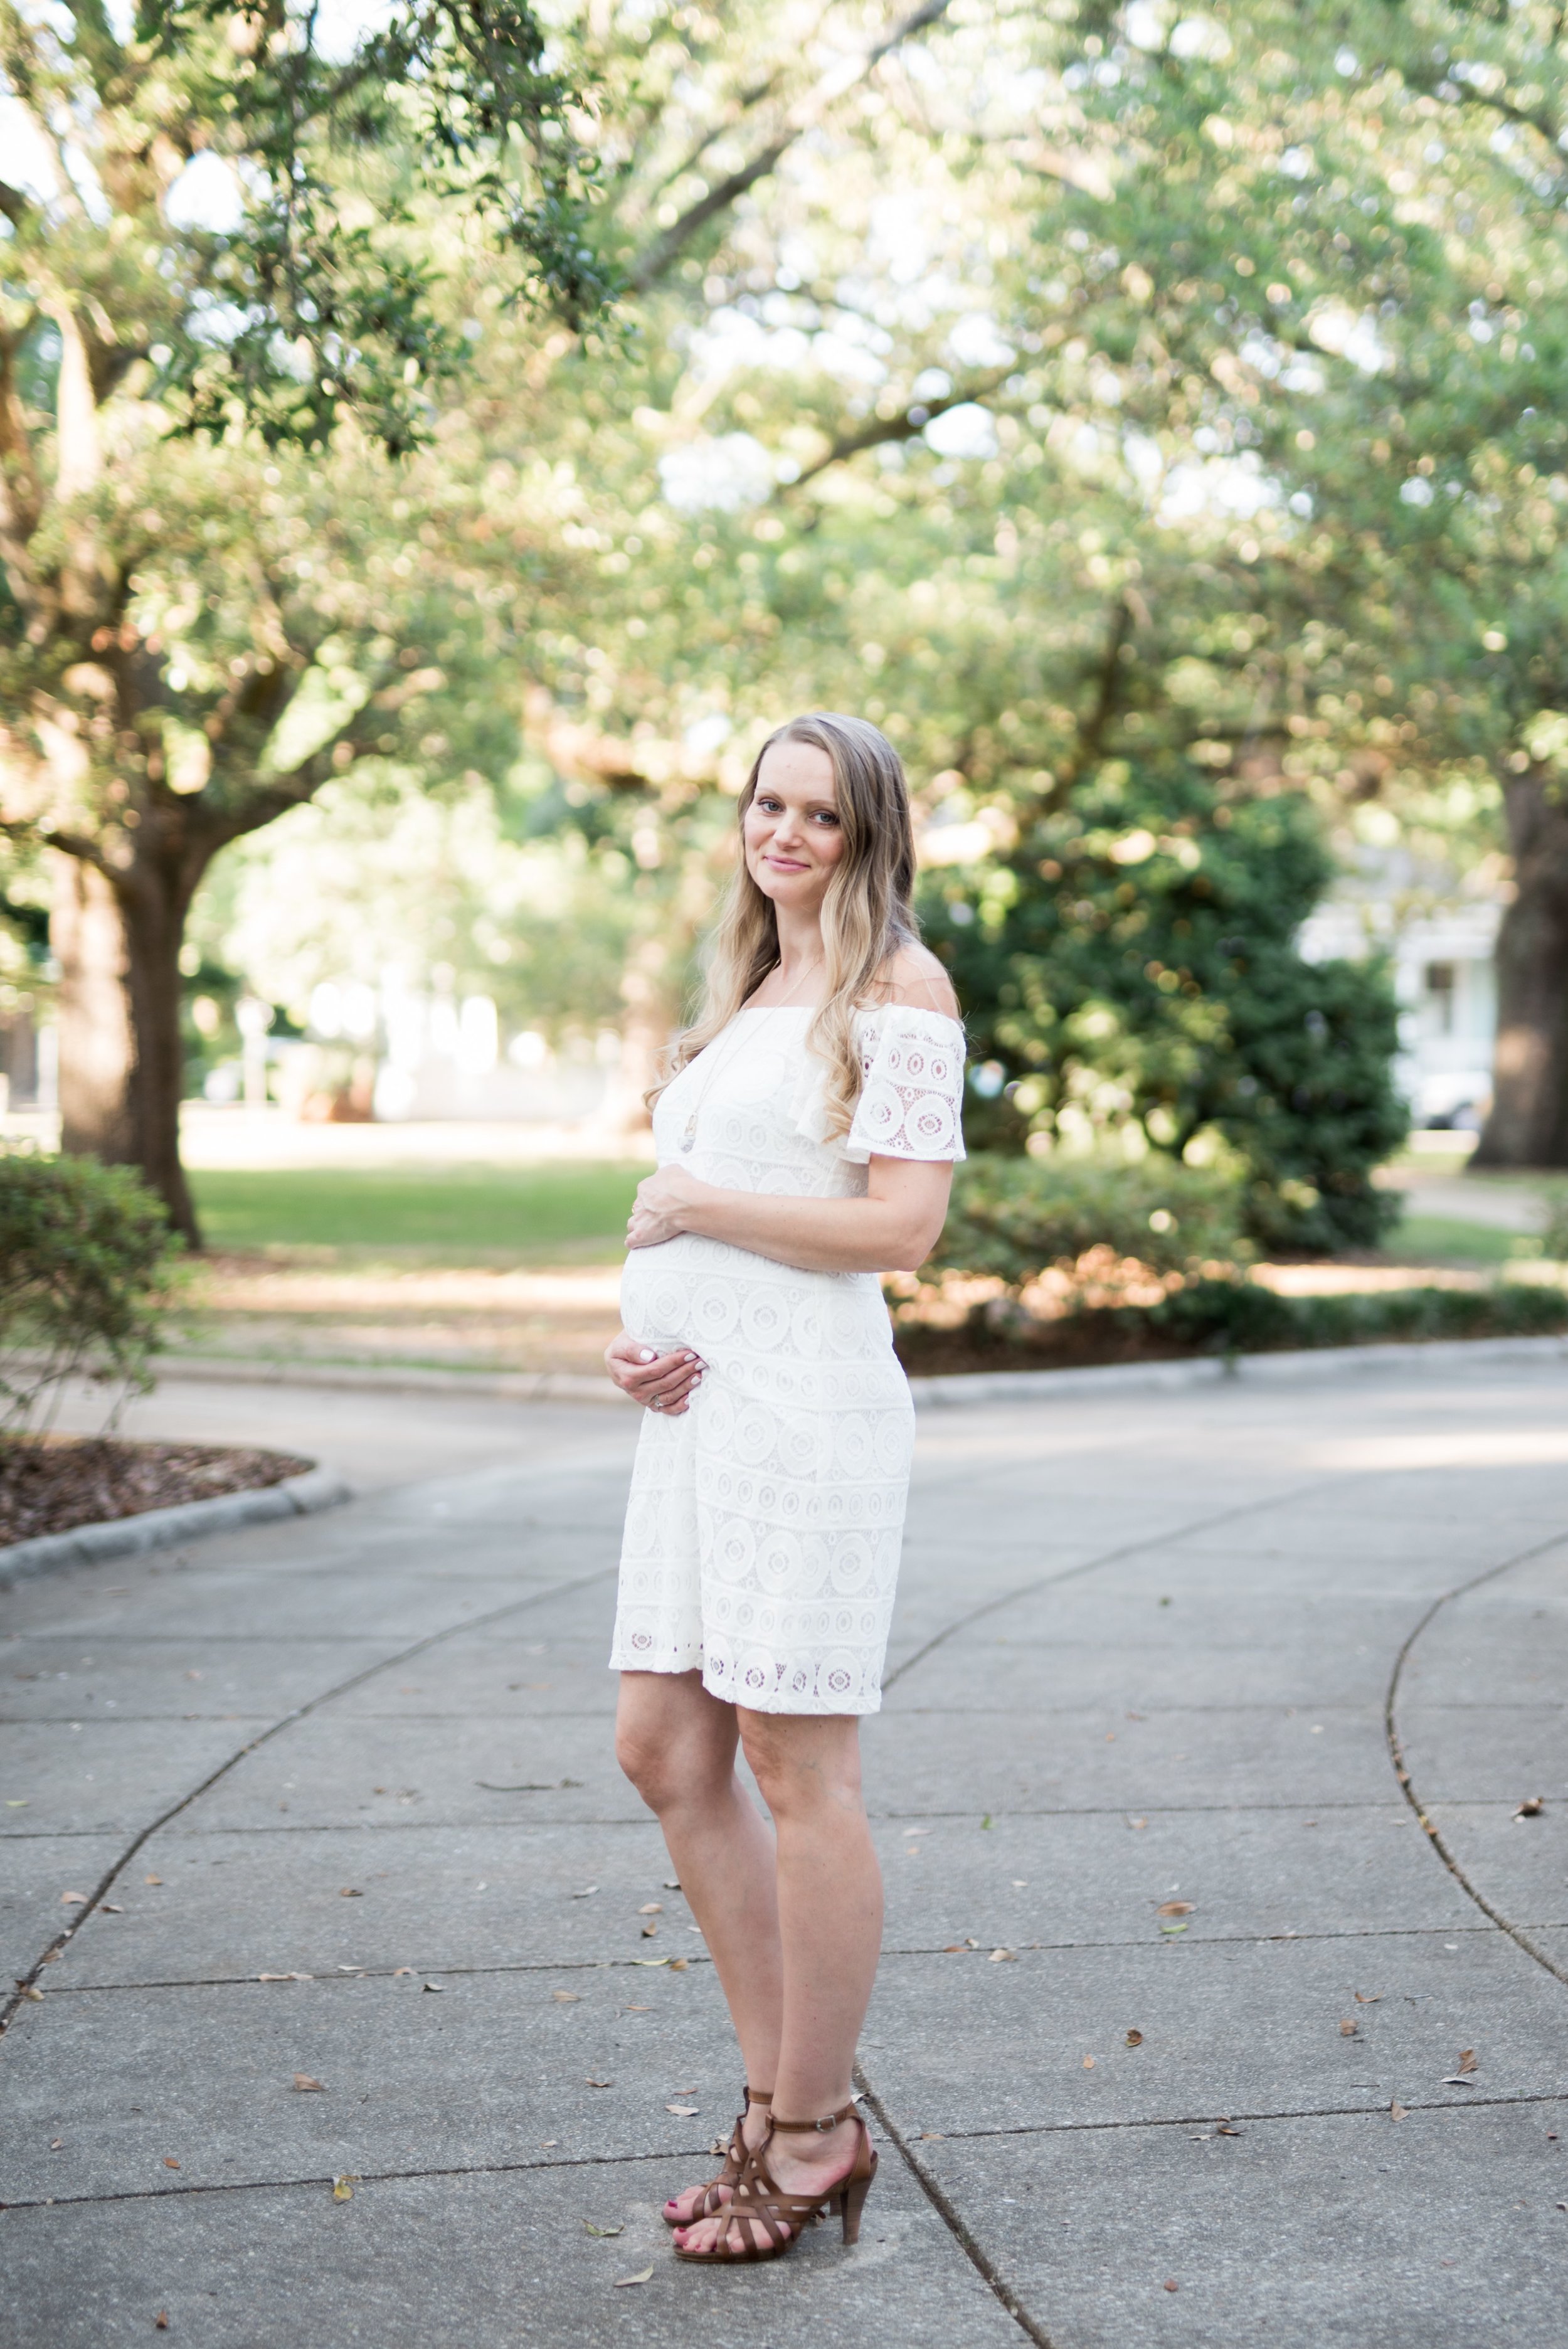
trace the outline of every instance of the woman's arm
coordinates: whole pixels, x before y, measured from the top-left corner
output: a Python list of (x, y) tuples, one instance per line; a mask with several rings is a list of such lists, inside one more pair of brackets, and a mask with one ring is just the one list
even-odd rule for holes
[(869, 1162), (867, 1195), (859, 1198), (810, 1198), (727, 1190), (702, 1183), (678, 1166), (665, 1166), (640, 1185), (628, 1228), (629, 1247), (658, 1246), (683, 1232), (724, 1242), (778, 1262), (812, 1270), (837, 1272), (915, 1270), (930, 1256), (945, 1219), (953, 1171), (950, 1162), (908, 1160), (873, 1155)]

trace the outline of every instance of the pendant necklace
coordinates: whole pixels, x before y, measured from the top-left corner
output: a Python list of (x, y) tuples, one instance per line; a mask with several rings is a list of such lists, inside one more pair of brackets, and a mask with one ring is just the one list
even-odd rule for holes
[[(700, 1112), (720, 1071), (738, 1056), (738, 1034), (729, 1051), (716, 1061), (709, 1071), (680, 1138), (679, 1148), (683, 1154), (690, 1154), (696, 1144)], [(768, 1009), (788, 1008), (799, 985), (799, 979), (781, 1003), (757, 1008)], [(819, 962), (810, 967), (807, 977), (821, 967)]]

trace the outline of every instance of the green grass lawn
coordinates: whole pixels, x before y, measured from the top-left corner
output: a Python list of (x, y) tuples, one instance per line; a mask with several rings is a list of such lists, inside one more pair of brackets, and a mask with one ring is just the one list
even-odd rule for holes
[(301, 1249), (342, 1251), (361, 1261), (384, 1252), (429, 1262), (465, 1263), (520, 1259), (605, 1260), (618, 1255), (637, 1183), (650, 1171), (645, 1164), (555, 1162), (503, 1170), (480, 1164), (434, 1169), (362, 1169), (197, 1170), (189, 1176), (206, 1242), (212, 1250), (239, 1253)]
[(1522, 1251), (1524, 1236), (1493, 1226), (1445, 1217), (1414, 1214), (1406, 1216), (1382, 1243), (1387, 1254), (1397, 1256), (1405, 1252), (1422, 1258), (1432, 1257), (1486, 1267), (1501, 1266)]

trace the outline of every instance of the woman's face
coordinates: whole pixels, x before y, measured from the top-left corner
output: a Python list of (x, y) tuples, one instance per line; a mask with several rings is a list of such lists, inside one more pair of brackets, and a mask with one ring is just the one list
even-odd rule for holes
[(813, 915), (820, 909), (833, 870), (844, 852), (844, 836), (837, 807), (834, 772), (828, 753), (813, 744), (786, 740), (772, 746), (764, 754), (755, 795), (744, 819), (743, 843), (748, 868), (758, 886), (782, 911)]

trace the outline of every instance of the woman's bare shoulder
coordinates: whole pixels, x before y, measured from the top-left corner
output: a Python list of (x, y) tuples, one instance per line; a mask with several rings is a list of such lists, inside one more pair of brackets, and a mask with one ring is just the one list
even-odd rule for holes
[(930, 1010), (954, 1020), (960, 1018), (956, 999), (946, 970), (935, 955), (921, 944), (912, 941), (899, 948), (879, 973), (877, 994), (879, 1001)]

